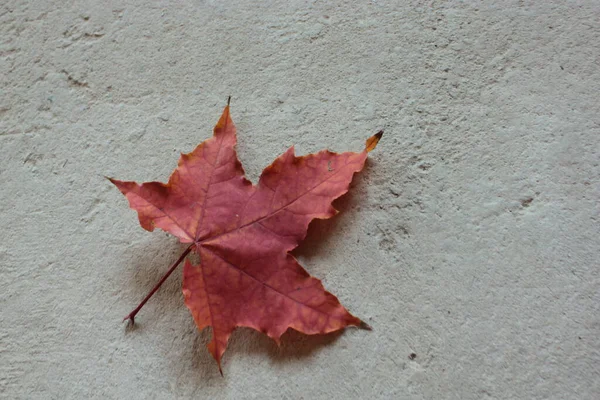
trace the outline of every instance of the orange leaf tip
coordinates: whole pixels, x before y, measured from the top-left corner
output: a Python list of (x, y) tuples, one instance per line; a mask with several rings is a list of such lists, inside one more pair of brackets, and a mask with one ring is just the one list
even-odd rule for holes
[(380, 131), (366, 140), (365, 147), (365, 151), (369, 152), (375, 149), (384, 132), (385, 131), (381, 130)]

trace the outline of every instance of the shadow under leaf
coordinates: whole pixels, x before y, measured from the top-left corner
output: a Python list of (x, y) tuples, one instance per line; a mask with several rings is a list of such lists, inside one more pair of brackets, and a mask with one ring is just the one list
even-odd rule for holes
[[(305, 359), (324, 347), (332, 344), (340, 338), (344, 330), (336, 331), (328, 334), (314, 335), (307, 335), (289, 328), (283, 335), (279, 346), (270, 338), (264, 334), (249, 328), (237, 328), (233, 333), (230, 339), (222, 362), (226, 368), (229, 356), (233, 357), (237, 354), (265, 354), (275, 363), (287, 363)], [(208, 328), (199, 333), (193, 344), (192, 359), (192, 364), (203, 376), (220, 375), (215, 361), (207, 350), (206, 345), (211, 339), (211, 330)]]
[[(136, 307), (139, 303), (161, 279), (169, 267), (185, 249), (185, 246), (162, 235), (152, 235), (146, 243), (137, 243), (127, 250), (123, 263), (123, 284), (121, 289), (126, 295), (122, 297), (132, 304), (122, 305), (130, 311)], [(143, 328), (143, 324), (139, 324), (144, 320), (151, 321), (158, 316), (149, 315), (152, 311), (146, 308), (152, 302), (154, 310), (160, 310), (161, 315), (170, 311), (179, 303), (173, 299), (179, 299), (181, 293), (182, 267), (180, 266), (165, 282), (136, 317), (135, 325), (127, 321), (125, 329), (127, 333)], [(122, 314), (121, 319), (126, 315)]]

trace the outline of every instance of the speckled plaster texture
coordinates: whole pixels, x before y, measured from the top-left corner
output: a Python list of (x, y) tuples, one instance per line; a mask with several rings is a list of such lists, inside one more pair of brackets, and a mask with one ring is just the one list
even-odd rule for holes
[[(600, 3), (596, 1), (325, 1), (51, 2), (4, 0), (0, 6), (0, 398), (12, 399), (254, 399), (600, 399), (600, 154)], [(361, 150), (365, 138), (382, 128), (387, 132), (347, 196), (337, 201), (338, 217), (312, 224), (306, 242), (294, 253), (350, 310), (373, 326), (373, 332), (354, 329), (322, 337), (287, 333), (281, 349), (262, 334), (245, 329), (236, 330), (224, 359), (224, 378), (205, 348), (210, 332), (198, 332), (183, 302), (179, 269), (139, 314), (135, 329), (120, 322), (182, 252), (182, 246), (164, 232), (144, 232), (122, 195), (103, 176), (142, 181), (167, 179), (179, 156), (209, 136), (229, 94), (239, 135), (238, 153), (251, 179), (292, 143), (300, 155), (326, 148), (338, 151)]]

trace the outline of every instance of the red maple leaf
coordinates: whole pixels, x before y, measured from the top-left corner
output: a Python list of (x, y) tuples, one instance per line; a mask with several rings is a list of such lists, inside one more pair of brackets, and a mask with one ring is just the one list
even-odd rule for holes
[(221, 370), (221, 359), (232, 331), (237, 327), (249, 327), (265, 333), (278, 343), (282, 334), (289, 328), (308, 334), (324, 334), (349, 326), (370, 327), (343, 308), (335, 296), (325, 290), (320, 280), (310, 276), (289, 252), (304, 240), (310, 220), (330, 218), (338, 212), (331, 205), (333, 200), (346, 193), (354, 173), (362, 170), (368, 152), (374, 149), (382, 135), (382, 131), (367, 140), (365, 149), (359, 153), (348, 152), (340, 154), (324, 151), (300, 157), (295, 156), (293, 146), (264, 170), (257, 186), (244, 177), (244, 171), (235, 151), (236, 129), (230, 115), (228, 102), (211, 138), (202, 143), (189, 154), (182, 154), (177, 167), (166, 184), (158, 182), (137, 183), (110, 179), (128, 199), (131, 208), (137, 211), (141, 226), (151, 232), (157, 227), (174, 235), (189, 246), (145, 299), (124, 319), (133, 322), (136, 314), (185, 257), (192, 251), (200, 254), (200, 265), (193, 265), (186, 259), (183, 276), (183, 291), (186, 305), (190, 310), (199, 329), (212, 327), (212, 340), (207, 346)]

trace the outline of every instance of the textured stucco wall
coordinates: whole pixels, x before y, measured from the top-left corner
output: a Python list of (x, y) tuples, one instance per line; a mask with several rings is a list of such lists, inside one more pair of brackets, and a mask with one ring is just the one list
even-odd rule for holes
[[(221, 398), (600, 399), (600, 209), (600, 3), (596, 1), (328, 1), (50, 2), (2, 1), (0, 15), (0, 397), (30, 399)], [(302, 263), (355, 314), (373, 325), (373, 332), (350, 329), (339, 335), (315, 338), (289, 333), (281, 350), (265, 336), (248, 330), (236, 331), (224, 359), (224, 379), (204, 347), (209, 333), (199, 333), (182, 302), (179, 270), (139, 315), (136, 329), (128, 329), (120, 320), (143, 297), (182, 249), (172, 236), (143, 231), (123, 197), (103, 176), (143, 180), (166, 180), (178, 157), (209, 136), (226, 99), (231, 93), (233, 117), (239, 128), (239, 155), (251, 179), (292, 143), (300, 154), (322, 149), (360, 150), (366, 137), (383, 128), (387, 133), (347, 196), (336, 203), (342, 213), (331, 220), (312, 224), (307, 242), (296, 252)]]

